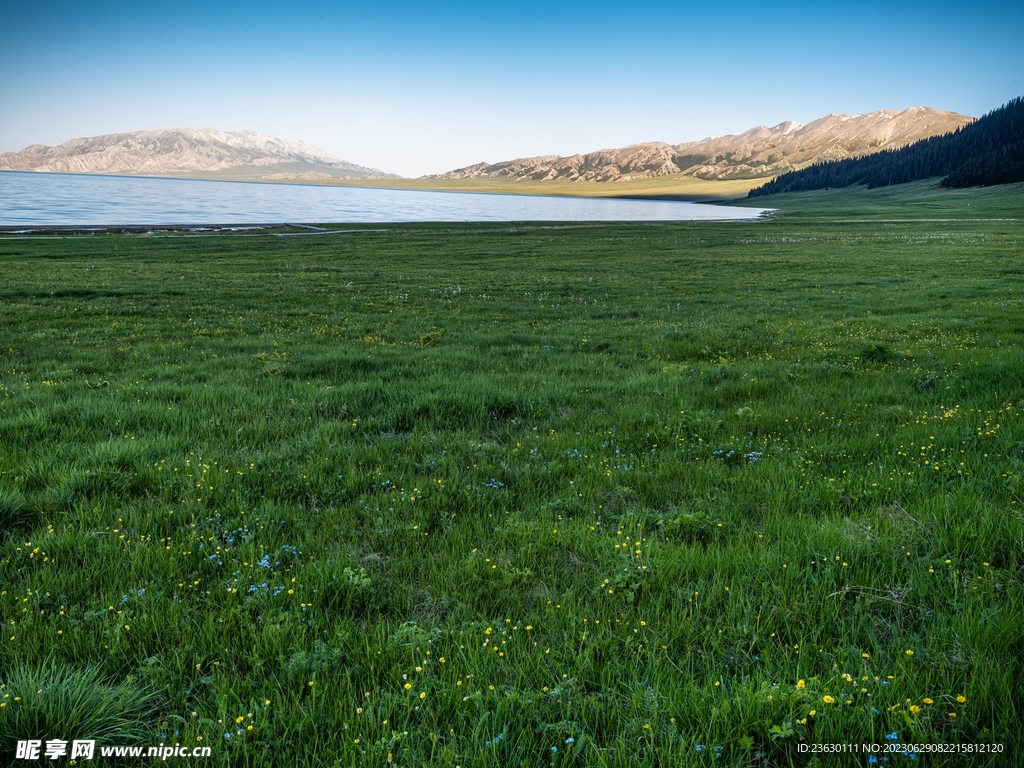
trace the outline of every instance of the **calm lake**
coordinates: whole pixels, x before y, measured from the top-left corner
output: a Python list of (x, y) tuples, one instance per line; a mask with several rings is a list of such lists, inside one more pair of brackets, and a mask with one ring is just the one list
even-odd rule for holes
[(364, 223), (502, 221), (670, 221), (756, 219), (764, 210), (670, 201), (627, 200), (401, 190), (326, 186), (0, 171), (0, 226), (159, 225), (215, 225), (289, 223)]

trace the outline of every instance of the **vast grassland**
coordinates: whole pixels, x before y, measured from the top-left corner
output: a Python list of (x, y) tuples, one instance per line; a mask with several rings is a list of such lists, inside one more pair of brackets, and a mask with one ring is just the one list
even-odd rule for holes
[[(937, 196), (921, 184), (893, 197), (814, 193), (781, 201), (785, 212), (769, 222), (650, 225), (408, 225), (324, 234), (275, 232), (37, 235), (0, 241), (0, 756), (11, 759), (15, 738), (95, 738), (106, 744), (212, 745), (211, 765), (705, 766), (867, 765), (868, 757), (801, 754), (799, 743), (1002, 744), (1003, 754), (917, 757), (921, 765), (1020, 765), (1024, 652), (1024, 418), (1024, 191), (1018, 188)], [(891, 753), (889, 766), (916, 759)]]

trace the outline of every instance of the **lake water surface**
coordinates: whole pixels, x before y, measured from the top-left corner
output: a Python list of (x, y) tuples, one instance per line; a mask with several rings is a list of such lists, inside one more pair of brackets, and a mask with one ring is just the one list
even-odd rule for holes
[(294, 223), (360, 223), (534, 221), (673, 221), (753, 219), (762, 214), (763, 209), (727, 207), (684, 202), (423, 191), (349, 187), (0, 171), (0, 226), (211, 225)]

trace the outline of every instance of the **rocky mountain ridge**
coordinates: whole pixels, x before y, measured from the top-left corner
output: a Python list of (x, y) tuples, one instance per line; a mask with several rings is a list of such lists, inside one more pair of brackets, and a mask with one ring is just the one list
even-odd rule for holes
[(350, 178), (401, 178), (396, 175), (351, 163), (304, 142), (273, 138), (248, 130), (229, 132), (207, 128), (199, 129), (182, 128), (112, 134), (71, 140), (56, 146), (34, 145), (17, 152), (0, 153), (0, 170), (130, 175), (203, 175), (223, 178), (242, 177), (250, 179), (297, 180), (325, 180)]
[(494, 164), (480, 163), (431, 177), (439, 179), (504, 178), (523, 180), (625, 181), (671, 175), (683, 175), (708, 180), (763, 178), (805, 167), (816, 162), (859, 156), (901, 147), (923, 138), (947, 133), (974, 121), (973, 117), (926, 107), (916, 107), (901, 111), (882, 110), (860, 115), (831, 114), (806, 124), (787, 121), (772, 127), (758, 126), (743, 133), (678, 144), (651, 142), (564, 157), (553, 155), (517, 159)]

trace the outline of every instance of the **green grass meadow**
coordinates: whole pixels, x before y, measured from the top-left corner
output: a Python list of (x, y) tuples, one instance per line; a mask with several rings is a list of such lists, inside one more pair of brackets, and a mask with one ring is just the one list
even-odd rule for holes
[(801, 752), (809, 744), (1000, 745), (1001, 752), (968, 755), (878, 753), (878, 765), (1015, 765), (1024, 762), (1024, 600), (1024, 189), (938, 192), (931, 183), (886, 190), (786, 196), (771, 220), (741, 223), (338, 226), (334, 235), (286, 228), (224, 232), (52, 233), (0, 238), (0, 762), (13, 761), (16, 739), (94, 738), (105, 744), (212, 746), (206, 766), (868, 766), (868, 755)]

